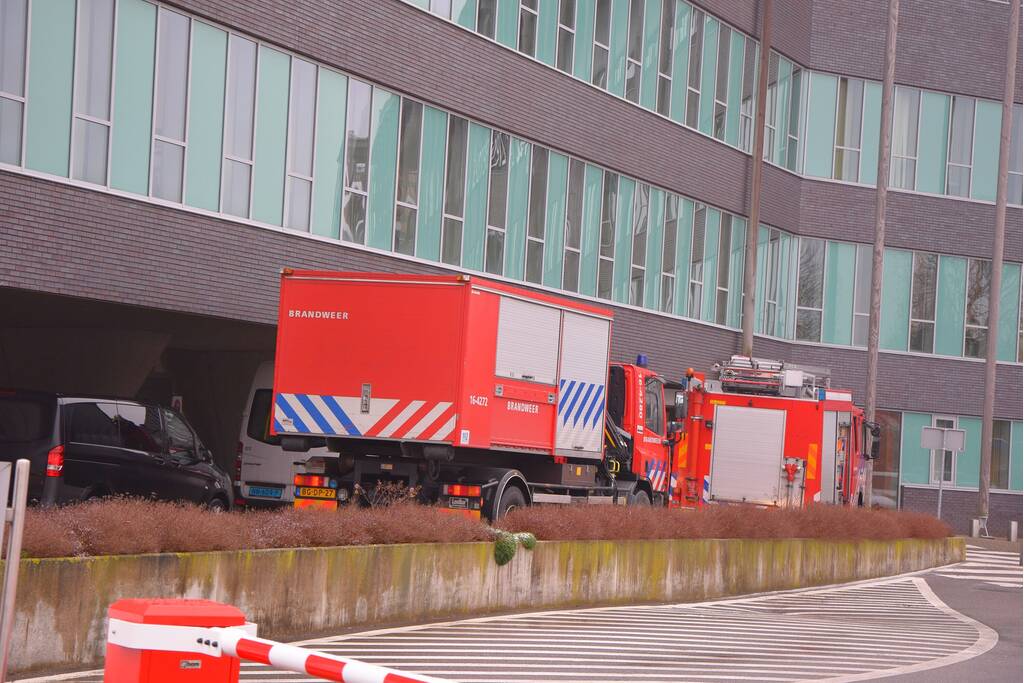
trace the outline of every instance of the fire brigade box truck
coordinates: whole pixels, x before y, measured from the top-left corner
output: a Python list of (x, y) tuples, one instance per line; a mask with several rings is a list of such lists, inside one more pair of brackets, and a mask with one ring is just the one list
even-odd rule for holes
[(720, 378), (713, 381), (689, 370), (684, 394), (687, 416), (673, 470), (671, 506), (696, 507), (712, 503), (750, 503), (767, 506), (799, 506), (815, 502), (838, 504), (862, 504), (864, 461), (873, 456), (865, 453), (865, 446), (875, 426), (865, 423), (863, 411), (854, 405), (851, 392), (830, 389), (827, 371), (789, 366), (780, 362), (734, 355), (729, 361), (715, 366)]
[(271, 431), (293, 456), (323, 442), (337, 457), (321, 458), (294, 478), (295, 505), (335, 504), (354, 495), (365, 495), (380, 482), (397, 482), (419, 488), (421, 500), (493, 519), (513, 508), (535, 502), (570, 503), (668, 504), (673, 453), (680, 445), (676, 394), (683, 385), (669, 383), (647, 368), (643, 358), (636, 364), (608, 364), (612, 314), (605, 309), (464, 275), (400, 275), (286, 270), (282, 272)]

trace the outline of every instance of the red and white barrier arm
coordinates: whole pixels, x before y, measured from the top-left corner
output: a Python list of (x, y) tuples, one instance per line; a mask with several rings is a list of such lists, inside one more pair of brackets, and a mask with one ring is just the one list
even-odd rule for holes
[(249, 636), (244, 630), (231, 628), (210, 628), (210, 633), (215, 635), (224, 654), (246, 661), (261, 663), (278, 669), (315, 676), (325, 680), (343, 683), (447, 683), (440, 679), (414, 674), (403, 673), (387, 668), (294, 646)]
[(342, 683), (450, 683), (442, 679), (396, 671), (391, 669), (312, 650), (256, 637), (256, 625), (251, 623), (236, 627), (200, 627), (133, 623), (114, 618), (109, 618), (107, 643), (131, 649), (203, 654), (214, 657), (229, 656), (245, 661), (268, 665), (276, 669), (315, 676), (324, 680)]

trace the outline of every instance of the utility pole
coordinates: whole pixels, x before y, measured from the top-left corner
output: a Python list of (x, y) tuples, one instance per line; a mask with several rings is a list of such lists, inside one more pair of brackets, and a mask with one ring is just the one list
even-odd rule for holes
[[(882, 278), (886, 223), (886, 212), (890, 165), (892, 122), (892, 108), (899, 9), (899, 0), (889, 0), (889, 7), (886, 38), (885, 67), (882, 93), (878, 164), (876, 186), (875, 231), (873, 250), (867, 361), (866, 396), (866, 419), (870, 422), (876, 422), (877, 382)], [(870, 507), (873, 502), (873, 461), (868, 459), (864, 496), (864, 504)]]
[(766, 114), (766, 99), (771, 41), (772, 15), (772, 0), (762, 0), (761, 35), (761, 46), (753, 130), (752, 173), (744, 266), (742, 324), (742, 355), (753, 356), (753, 336), (755, 319), (756, 271), (756, 257), (763, 166), (764, 126)]
[(989, 512), (989, 502), (995, 390), (996, 379), (998, 331), (1007, 203), (1008, 169), (1012, 124), (1013, 97), (1016, 79), (1017, 48), (1021, 17), (1021, 0), (1011, 0), (1010, 21), (1006, 51), (1005, 75), (1003, 100), (993, 248), (989, 294), (987, 342), (983, 407), (979, 485), (978, 516), (981, 528), (987, 536), (987, 519)]

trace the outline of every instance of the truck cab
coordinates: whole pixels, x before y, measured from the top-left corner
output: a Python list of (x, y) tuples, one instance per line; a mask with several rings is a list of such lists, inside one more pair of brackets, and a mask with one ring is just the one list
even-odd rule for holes
[(635, 364), (613, 363), (609, 367), (608, 390), (608, 415), (611, 423), (617, 427), (628, 451), (626, 466), (637, 479), (650, 481), (649, 502), (658, 505), (666, 505), (670, 495), (673, 464), (680, 445), (678, 437), (681, 425), (676, 421), (683, 415), (677, 407), (677, 393), (682, 391), (682, 385), (670, 382), (647, 367), (647, 358), (641, 355)]

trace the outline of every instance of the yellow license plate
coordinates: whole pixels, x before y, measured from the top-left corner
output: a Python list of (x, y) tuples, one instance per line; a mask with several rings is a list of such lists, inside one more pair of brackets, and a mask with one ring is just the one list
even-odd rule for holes
[(334, 499), (336, 496), (336, 492), (333, 488), (313, 487), (300, 487), (297, 494), (301, 497), (327, 499)]

